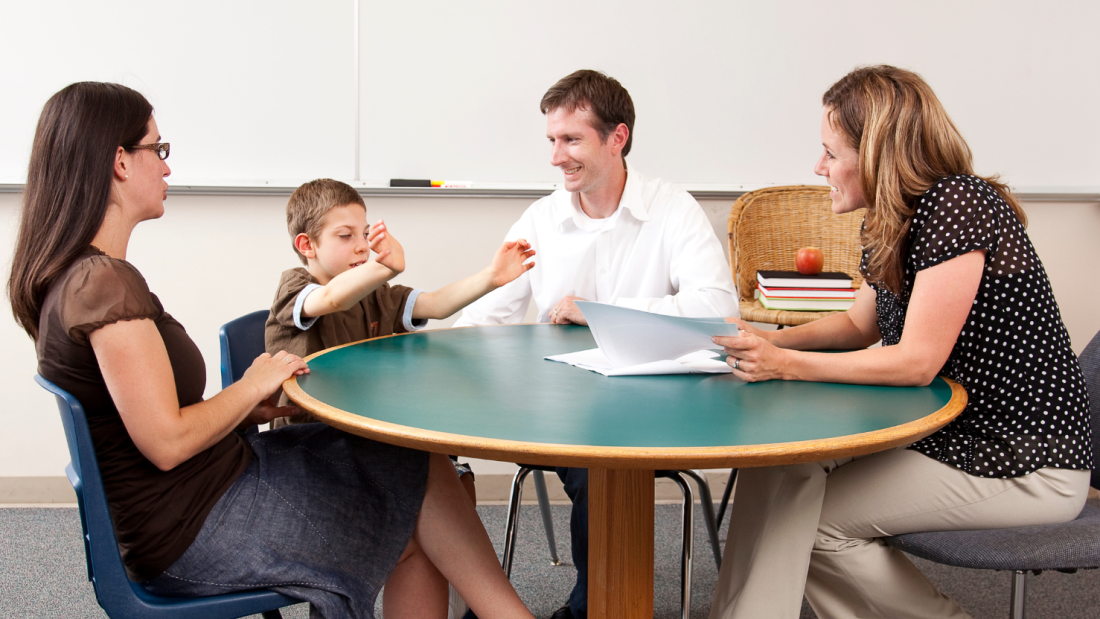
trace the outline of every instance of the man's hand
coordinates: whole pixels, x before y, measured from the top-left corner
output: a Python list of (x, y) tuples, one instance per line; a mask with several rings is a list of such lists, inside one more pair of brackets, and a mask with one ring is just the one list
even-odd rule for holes
[(384, 221), (380, 219), (372, 226), (368, 235), (368, 242), (371, 249), (376, 254), (374, 260), (390, 269), (396, 274), (403, 272), (405, 264), (403, 249), (399, 242), (389, 234)]
[(504, 243), (497, 251), (489, 267), (490, 284), (495, 288), (502, 286), (514, 280), (527, 271), (534, 267), (535, 261), (524, 262), (536, 253), (525, 239), (518, 240)]
[(575, 302), (579, 300), (582, 301), (588, 300), (583, 298), (575, 296), (565, 296), (558, 302), (550, 313), (551, 322), (555, 324), (575, 324), (587, 326), (588, 324)]

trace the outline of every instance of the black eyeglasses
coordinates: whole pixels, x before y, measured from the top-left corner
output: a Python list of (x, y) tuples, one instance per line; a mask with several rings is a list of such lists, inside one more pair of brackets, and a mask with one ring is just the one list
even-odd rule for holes
[(141, 149), (154, 151), (156, 153), (160, 160), (166, 160), (170, 153), (170, 143), (164, 142), (165, 143), (141, 144), (132, 146), (128, 149)]

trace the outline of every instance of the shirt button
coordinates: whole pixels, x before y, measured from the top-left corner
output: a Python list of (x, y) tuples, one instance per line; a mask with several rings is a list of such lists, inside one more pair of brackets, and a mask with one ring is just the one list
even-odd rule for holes
[(600, 270), (600, 274), (603, 275), (607, 274), (606, 273), (606, 269), (601, 268)]

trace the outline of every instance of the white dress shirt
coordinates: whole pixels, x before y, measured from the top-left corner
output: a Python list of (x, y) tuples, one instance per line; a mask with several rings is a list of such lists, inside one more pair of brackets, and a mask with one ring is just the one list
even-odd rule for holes
[(519, 323), (523, 319), (532, 297), (538, 310), (538, 322), (550, 322), (549, 312), (566, 295), (662, 314), (693, 317), (739, 316), (731, 272), (715, 233), (698, 203), (687, 193), (659, 179), (647, 178), (628, 165), (626, 184), (617, 210), (606, 219), (591, 219), (580, 209), (579, 196), (561, 189), (533, 204), (510, 229), (505, 240), (527, 239), (536, 251), (536, 267), (467, 307), (455, 326)]

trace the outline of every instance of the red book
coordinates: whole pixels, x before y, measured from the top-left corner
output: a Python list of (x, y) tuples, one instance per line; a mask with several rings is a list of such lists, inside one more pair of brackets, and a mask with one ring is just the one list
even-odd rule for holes
[(852, 300), (856, 298), (857, 289), (848, 288), (787, 288), (767, 287), (758, 283), (758, 288), (761, 294), (771, 299), (845, 299)]

